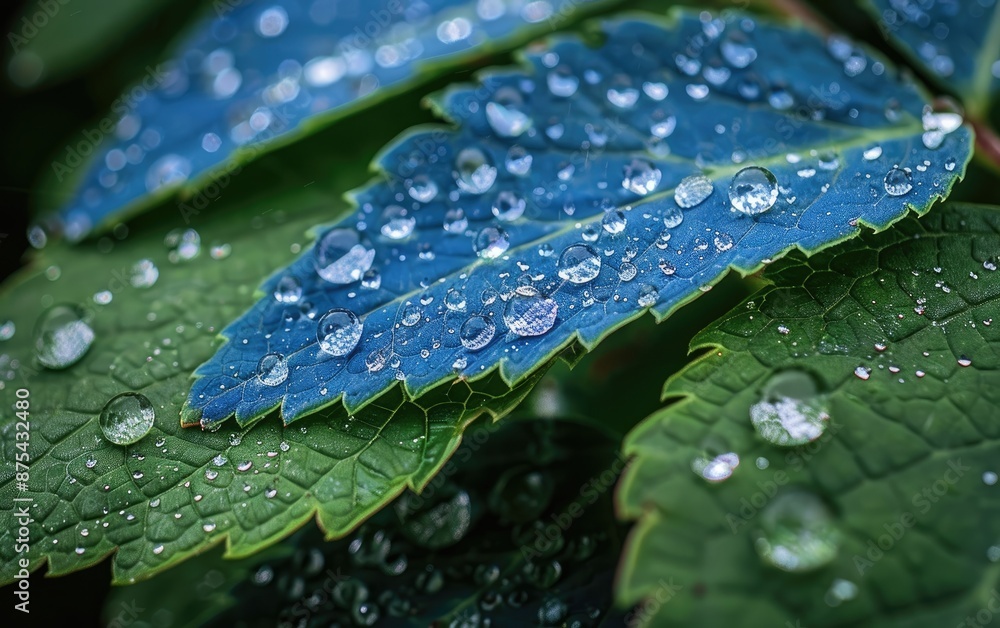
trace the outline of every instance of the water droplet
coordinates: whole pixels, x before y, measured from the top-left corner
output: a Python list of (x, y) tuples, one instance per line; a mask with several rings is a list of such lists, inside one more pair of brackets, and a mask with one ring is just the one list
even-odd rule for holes
[(636, 266), (629, 262), (623, 262), (620, 266), (618, 275), (620, 280), (624, 282), (628, 282), (634, 279), (638, 275), (638, 270)]
[(558, 275), (563, 279), (575, 284), (582, 284), (594, 280), (599, 274), (601, 267), (601, 260), (599, 254), (590, 247), (582, 244), (575, 244), (567, 247), (560, 256), (558, 264), (559, 268)]
[(128, 275), (129, 282), (133, 287), (140, 288), (150, 288), (155, 284), (159, 276), (159, 270), (151, 260), (147, 259), (141, 259), (133, 264), (129, 270)]
[(274, 296), (277, 301), (284, 303), (295, 303), (300, 300), (302, 293), (302, 287), (300, 283), (294, 276), (286, 275), (280, 279), (275, 289)]
[(772, 173), (766, 169), (754, 166), (750, 166), (741, 170), (733, 177), (729, 189), (729, 197), (733, 208), (746, 215), (756, 215), (768, 211), (774, 204), (778, 196), (778, 188), (776, 179)]
[(884, 179), (884, 187), (887, 193), (891, 196), (903, 196), (912, 190), (912, 179), (908, 170), (897, 167), (893, 167), (886, 175)]
[(460, 339), (463, 346), (470, 351), (476, 351), (480, 350), (486, 346), (493, 340), (496, 330), (496, 324), (490, 319), (480, 315), (473, 315), (463, 324), (460, 330)]
[(530, 170), (533, 159), (533, 156), (524, 148), (515, 144), (508, 151), (505, 161), (505, 166), (508, 172), (517, 176), (522, 176), (527, 174)]
[(674, 197), (675, 203), (680, 207), (686, 209), (697, 206), (705, 200), (713, 193), (714, 189), (712, 181), (703, 175), (690, 175), (681, 180), (675, 190)]
[(871, 374), (871, 369), (867, 367), (863, 366), (858, 366), (854, 371), (855, 376), (862, 380), (868, 380)]
[(15, 335), (16, 329), (15, 324), (11, 319), (0, 325), (0, 341), (5, 341), (11, 339)]
[(516, 137), (522, 134), (533, 124), (530, 117), (518, 109), (522, 101), (520, 95), (511, 88), (506, 87), (498, 90), (496, 99), (486, 104), (485, 111), (488, 123), (500, 137)]
[(483, 194), (493, 186), (497, 176), (497, 169), (483, 152), (476, 148), (466, 148), (459, 152), (455, 161), (455, 176), (457, 185), (462, 191), (472, 194)]
[(417, 175), (407, 182), (407, 191), (411, 198), (422, 203), (427, 203), (437, 196), (439, 189), (436, 183), (431, 179), (425, 175)]
[(504, 321), (510, 331), (522, 337), (544, 335), (554, 326), (558, 310), (557, 304), (554, 300), (536, 292), (529, 292), (525, 293), (517, 292), (508, 301), (503, 314)]
[(612, 87), (607, 90), (606, 97), (611, 104), (622, 109), (631, 109), (637, 103), (639, 96), (639, 91), (631, 87), (624, 87), (618, 88)]
[(806, 373), (795, 371), (787, 371), (777, 374), (765, 385), (762, 400), (750, 407), (750, 419), (758, 434), (768, 442), (781, 446), (798, 446), (812, 441), (821, 436), (827, 426), (830, 417), (825, 399), (819, 395), (814, 380)]
[(639, 295), (637, 298), (637, 304), (641, 307), (651, 307), (656, 304), (658, 297), (658, 292), (654, 286), (647, 284), (640, 287)]
[(356, 231), (349, 229), (333, 229), (325, 234), (314, 250), (314, 262), (316, 270), (320, 277), (331, 283), (338, 284), (349, 284), (360, 280), (365, 272), (370, 268), (375, 256), (375, 251), (361, 244), (359, 235)]
[(487, 226), (478, 232), (473, 243), (475, 252), (482, 258), (487, 259), (495, 259), (502, 255), (508, 248), (510, 244), (509, 238), (506, 232), (499, 227)]
[(152, 403), (143, 395), (133, 392), (125, 392), (117, 395), (106, 403), (100, 415), (99, 423), (105, 438), (112, 443), (119, 445), (129, 445), (137, 442), (147, 435), (153, 426), (155, 415)]
[(795, 573), (811, 571), (829, 563), (836, 557), (841, 537), (834, 525), (829, 511), (820, 499), (810, 493), (794, 489), (776, 496), (760, 513), (760, 525), (755, 544), (758, 553), (765, 562), (782, 570)]
[(361, 286), (366, 289), (373, 290), (379, 289), (381, 285), (381, 274), (377, 269), (371, 268), (364, 273), (361, 280)]
[(662, 120), (651, 125), (650, 130), (651, 134), (655, 137), (662, 139), (669, 137), (674, 132), (677, 122), (676, 116), (671, 115)]
[(961, 355), (957, 360), (957, 364), (962, 367), (966, 367), (971, 366), (972, 360), (965, 355)]
[(414, 230), (416, 222), (415, 218), (409, 214), (408, 210), (398, 205), (389, 205), (382, 213), (382, 219), (383, 223), (380, 229), (381, 233), (386, 237), (395, 240), (404, 239), (411, 235)]
[(355, 349), (361, 339), (363, 328), (363, 324), (353, 312), (345, 309), (336, 308), (330, 310), (320, 318), (317, 327), (317, 337), (320, 347), (324, 352), (336, 356), (345, 356)]
[(92, 345), (95, 335), (88, 322), (88, 317), (83, 309), (73, 305), (55, 305), (44, 312), (39, 319), (34, 333), (36, 358), (44, 366), (51, 369), (64, 369), (78, 362)]
[(403, 533), (422, 548), (437, 549), (451, 546), (462, 540), (470, 528), (473, 520), (473, 504), (469, 493), (446, 484), (431, 497), (420, 497), (411, 492), (405, 493), (394, 502), (394, 508), (400, 520)]
[(560, 65), (548, 73), (547, 78), (547, 84), (550, 91), (555, 95), (560, 97), (567, 98), (575, 94), (579, 86), (579, 78), (573, 74), (572, 69), (566, 65)]
[(422, 310), (417, 305), (407, 302), (403, 308), (400, 318), (400, 322), (403, 326), (410, 327), (417, 325), (420, 321), (422, 317)]
[(732, 475), (733, 471), (740, 463), (739, 456), (733, 452), (729, 452), (718, 455), (712, 459), (701, 457), (695, 459), (692, 463), (692, 469), (694, 472), (710, 482), (719, 482), (728, 478)]
[(624, 167), (624, 175), (622, 183), (622, 187), (638, 195), (646, 195), (654, 191), (659, 184), (662, 176), (660, 170), (647, 161), (639, 159), (633, 159), (629, 164)]
[(614, 210), (605, 214), (602, 220), (602, 228), (608, 233), (613, 235), (623, 232), (627, 225), (627, 219), (623, 211), (618, 210)]
[(720, 51), (727, 63), (736, 68), (745, 68), (757, 58), (757, 52), (745, 39), (742, 33), (737, 33), (732, 36), (726, 38), (720, 44)]
[(446, 307), (449, 311), (461, 312), (466, 310), (466, 299), (463, 292), (454, 288), (450, 288), (447, 292), (443, 300)]
[(289, 370), (287, 361), (284, 356), (279, 353), (269, 353), (261, 358), (257, 366), (256, 376), (259, 381), (265, 385), (270, 386), (278, 386), (287, 379)]
[(867, 161), (872, 161), (879, 158), (881, 156), (883, 151), (881, 146), (876, 145), (863, 151), (863, 158)]
[(497, 196), (492, 206), (492, 213), (500, 220), (509, 222), (520, 218), (524, 213), (526, 206), (526, 201), (514, 193), (509, 191), (502, 191)]

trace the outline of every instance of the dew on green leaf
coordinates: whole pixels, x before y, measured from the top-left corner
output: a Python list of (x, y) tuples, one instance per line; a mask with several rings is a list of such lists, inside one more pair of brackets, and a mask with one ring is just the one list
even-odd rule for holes
[(154, 423), (155, 413), (152, 403), (142, 394), (134, 392), (126, 392), (115, 396), (107, 402), (100, 414), (99, 423), (105, 438), (112, 443), (119, 445), (127, 445), (135, 443), (142, 439), (151, 430)]
[(357, 345), (361, 338), (363, 328), (363, 324), (353, 312), (340, 308), (333, 308), (321, 317), (317, 324), (317, 339), (322, 350), (331, 355), (340, 357), (349, 354)]
[(51, 369), (65, 369), (79, 361), (89, 349), (94, 341), (95, 335), (88, 322), (88, 314), (81, 308), (74, 305), (55, 305), (43, 312), (36, 325), (34, 337), (35, 354), (40, 364)]
[(773, 376), (764, 387), (761, 401), (749, 407), (750, 420), (758, 434), (765, 440), (775, 445), (791, 447), (805, 444), (820, 437), (826, 428), (830, 419), (827, 402), (818, 392), (817, 387), (812, 377), (802, 371), (784, 371)]
[(763, 562), (782, 570), (795, 573), (811, 571), (828, 564), (836, 557), (840, 543), (840, 534), (827, 507), (817, 496), (803, 490), (792, 489), (775, 497), (759, 514), (759, 526), (756, 532), (755, 547)]

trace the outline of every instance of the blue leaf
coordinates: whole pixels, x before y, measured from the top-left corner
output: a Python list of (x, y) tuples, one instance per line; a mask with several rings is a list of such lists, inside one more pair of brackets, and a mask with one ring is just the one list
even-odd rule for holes
[(970, 112), (978, 116), (988, 112), (989, 100), (1000, 91), (1000, 2), (972, 2), (956, 0), (919, 1), (913, 0), (865, 0), (864, 4), (875, 17), (884, 36), (895, 44), (917, 63), (926, 68), (929, 74), (962, 99)]
[[(146, 77), (113, 104), (113, 111), (121, 116), (117, 124), (90, 130), (85, 142), (52, 166), (58, 179), (63, 181), (92, 150), (99, 148), (72, 201), (45, 226), (75, 240), (184, 186), (191, 194), (212, 179), (280, 143), (309, 132), (319, 123), (341, 116), (354, 107), (403, 88), (430, 74), (428, 66), (455, 62), (459, 53), (486, 52), (554, 27), (606, 0), (576, 0), (570, 5), (558, 7), (548, 0), (405, 0), (314, 2), (303, 0), (215, 0), (211, 18), (198, 25), (169, 62), (148, 69)], [(200, 208), (180, 206), (186, 219)]]
[(716, 282), (731, 267), (748, 274), (793, 248), (814, 251), (857, 234), (861, 224), (881, 230), (913, 209), (921, 213), (949, 191), (971, 154), (971, 132), (961, 126), (942, 136), (934, 151), (923, 144), (926, 97), (878, 58), (866, 56), (866, 71), (850, 76), (815, 34), (736, 15), (712, 20), (679, 12), (670, 27), (638, 21), (617, 21), (604, 26), (605, 43), (597, 50), (569, 38), (526, 56), (529, 69), (485, 74), (478, 85), (448, 89), (435, 105), (459, 127), (414, 130), (387, 148), (377, 162), (385, 178), (354, 194), (358, 210), (330, 228), (317, 230), (318, 244), (264, 284), (262, 301), (223, 331), (229, 341), (197, 372), (183, 420), (210, 425), (231, 415), (245, 423), (280, 405), (286, 423), (340, 399), (353, 412), (401, 380), (412, 397), (451, 377), (476, 379), (498, 368), (505, 381), (516, 383), (575, 340), (588, 349), (613, 330), (651, 309), (660, 319)]

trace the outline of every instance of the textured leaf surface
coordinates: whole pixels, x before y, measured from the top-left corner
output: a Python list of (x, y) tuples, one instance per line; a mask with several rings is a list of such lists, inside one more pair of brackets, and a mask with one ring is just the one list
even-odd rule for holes
[(864, 0), (863, 4), (873, 13), (884, 35), (915, 61), (925, 67), (929, 75), (934, 77), (960, 97), (972, 114), (979, 116), (989, 113), (990, 102), (1000, 90), (1000, 8), (994, 0), (971, 2), (956, 0)]
[[(595, 0), (578, 0), (560, 9), (547, 0), (428, 0), (348, 0), (335, 3), (318, 3), (301, 0), (219, 0), (203, 22), (180, 44), (173, 60), (154, 68), (114, 106), (121, 118), (113, 130), (94, 130), (101, 145), (78, 150), (77, 159), (97, 148), (97, 155), (81, 183), (78, 194), (49, 226), (76, 240), (128, 212), (185, 186), (188, 195), (263, 151), (307, 133), (317, 125), (406, 86), (427, 75), (429, 64), (450, 64), (473, 53), (491, 51), (563, 24), (574, 15), (599, 3)], [(77, 166), (68, 157), (57, 168), (60, 179)]]
[[(589, 348), (615, 328), (651, 309), (659, 318), (712, 285), (731, 267), (747, 272), (795, 247), (812, 251), (857, 234), (861, 224), (884, 228), (911, 208), (921, 211), (948, 192), (969, 158), (970, 132), (962, 126), (945, 136), (936, 151), (922, 145), (924, 96), (879, 60), (866, 57), (866, 70), (851, 77), (819, 38), (808, 32), (731, 16), (731, 23), (675, 13), (670, 27), (635, 21), (609, 23), (600, 49), (569, 39), (527, 57), (530, 70), (488, 74), (477, 87), (452, 88), (436, 104), (460, 128), (415, 130), (385, 150), (378, 164), (387, 179), (355, 193), (358, 212), (317, 235), (320, 243), (263, 285), (265, 298), (223, 332), (230, 341), (198, 371), (184, 419), (210, 424), (232, 416), (245, 423), (280, 405), (286, 423), (334, 401), (341, 392), (347, 408), (358, 408), (401, 379), (412, 396), (455, 375), (473, 379), (498, 369), (505, 381), (516, 382), (576, 339)], [(775, 178), (771, 210), (752, 216), (732, 210), (730, 188), (737, 172), (749, 166), (765, 167)], [(296, 286), (319, 318), (330, 309), (349, 310), (364, 332), (339, 330), (336, 342), (321, 343), (330, 329), (309, 318), (287, 319), (287, 285)], [(684, 212), (681, 224), (674, 188), (691, 175), (703, 175), (712, 195)], [(283, 356), (290, 376), (273, 386), (258, 377), (258, 362), (269, 352)]]
[[(123, 240), (89, 246), (48, 246), (40, 260), (5, 292), (0, 317), (12, 319), (17, 331), (2, 346), (4, 400), (12, 408), (18, 387), (31, 391), (30, 479), (27, 492), (18, 491), (14, 463), (18, 439), (14, 413), (5, 413), (0, 431), (0, 450), (9, 462), (0, 469), (3, 522), (0, 580), (9, 581), (17, 570), (14, 548), (13, 497), (32, 497), (32, 569), (49, 560), (49, 574), (59, 574), (89, 566), (114, 552), (114, 581), (121, 583), (148, 576), (226, 539), (229, 555), (248, 555), (281, 538), (313, 517), (330, 536), (342, 535), (403, 490), (426, 482), (457, 446), (463, 425), (484, 411), (501, 413), (513, 406), (533, 382), (512, 390), (496, 376), (472, 385), (462, 382), (436, 390), (416, 404), (406, 400), (398, 387), (360, 413), (350, 416), (338, 405), (286, 430), (277, 419), (250, 428), (216, 433), (180, 427), (179, 415), (193, 368), (213, 354), (219, 328), (252, 303), (254, 288), (270, 268), (289, 261), (307, 226), (331, 214), (330, 198), (313, 186), (244, 204), (240, 212), (211, 211), (197, 223), (205, 247), (197, 257), (177, 264), (167, 260), (178, 252), (162, 246), (163, 228), (152, 228)], [(61, 372), (40, 368), (35, 360), (32, 328), (41, 311), (56, 302), (89, 305), (94, 343), (79, 362)], [(98, 418), (106, 402), (121, 392), (138, 392), (149, 399), (157, 417), (151, 432), (135, 445), (117, 446), (104, 439)], [(154, 286), (138, 289), (133, 264), (147, 258), (159, 269)], [(295, 212), (274, 211), (277, 205)]]
[[(1000, 341), (995, 318), (1000, 309), (1000, 275), (995, 271), (1000, 248), (1000, 214), (995, 207), (948, 205), (919, 220), (908, 218), (883, 234), (870, 234), (812, 257), (778, 262), (766, 275), (775, 282), (703, 332), (694, 345), (710, 352), (668, 381), (663, 395), (677, 402), (649, 418), (626, 439), (625, 451), (635, 457), (619, 487), (619, 504), (627, 518), (640, 518), (624, 555), (618, 593), (627, 603), (660, 593), (659, 579), (671, 575), (686, 588), (646, 617), (655, 625), (956, 626), (986, 607), (996, 592), (1000, 551), (1000, 487), (995, 485), (1000, 453)], [(831, 561), (808, 573), (789, 573), (764, 564), (754, 551), (758, 536), (782, 499), (800, 500), (803, 490), (824, 502), (839, 536), (839, 550)], [(770, 444), (755, 431), (749, 416), (774, 375), (809, 373), (819, 390), (804, 401), (822, 403), (829, 415), (827, 430), (813, 442), (789, 449)], [(735, 452), (741, 461), (728, 479), (712, 484), (691, 469), (695, 459)]]
[[(611, 496), (618, 440), (599, 429), (564, 420), (513, 420), (490, 426), (474, 425), (462, 446), (420, 497), (409, 492), (370, 519), (352, 537), (325, 543), (315, 529), (306, 529), (279, 545), (285, 556), (256, 557), (218, 564), (218, 555), (200, 557), (149, 581), (116, 590), (106, 605), (108, 619), (133, 600), (148, 618), (168, 609), (177, 625), (260, 626), (304, 620), (310, 625), (448, 625), (451, 621), (488, 622), (492, 625), (560, 625), (578, 620), (589, 626), (622, 625), (622, 613), (612, 610), (611, 579), (621, 546), (622, 528), (614, 519)], [(215, 604), (208, 623), (203, 605), (193, 604), (182, 610), (177, 607), (187, 596), (208, 601), (228, 599), (227, 610)], [(579, 503), (579, 515), (561, 529), (552, 520), (567, 513), (572, 503)]]

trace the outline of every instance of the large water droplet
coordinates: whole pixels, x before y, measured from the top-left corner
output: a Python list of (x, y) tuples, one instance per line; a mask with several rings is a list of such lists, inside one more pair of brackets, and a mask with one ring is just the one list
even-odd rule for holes
[(777, 180), (771, 172), (763, 168), (752, 166), (740, 170), (733, 178), (729, 188), (729, 196), (733, 208), (746, 215), (756, 215), (768, 211), (776, 202), (778, 195), (778, 189)]
[(515, 293), (508, 301), (503, 314), (504, 321), (510, 331), (522, 337), (531, 336), (539, 336), (548, 332), (554, 326), (558, 310), (557, 302), (537, 292), (527, 291)]
[(575, 244), (567, 247), (560, 256), (558, 264), (558, 275), (563, 279), (575, 284), (581, 284), (589, 282), (598, 277), (601, 267), (601, 260), (599, 254), (590, 247), (582, 244)]
[(295, 303), (300, 300), (302, 293), (302, 287), (300, 283), (294, 276), (286, 275), (280, 279), (275, 289), (274, 296), (276, 300), (282, 303)]
[(336, 308), (330, 310), (320, 318), (317, 327), (317, 338), (321, 349), (325, 352), (335, 356), (345, 356), (355, 349), (361, 339), (363, 328), (363, 324), (353, 312), (345, 309)]
[(382, 217), (383, 223), (380, 230), (382, 234), (388, 238), (396, 240), (404, 239), (411, 235), (415, 227), (416, 221), (414, 217), (409, 214), (408, 210), (398, 205), (390, 205), (382, 212)]
[(622, 187), (638, 195), (646, 195), (654, 191), (659, 184), (661, 180), (662, 175), (659, 169), (649, 162), (641, 159), (633, 159), (629, 164), (624, 167), (624, 175), (622, 183)]
[(78, 362), (88, 350), (93, 342), (95, 335), (87, 320), (87, 316), (84, 310), (74, 305), (56, 305), (45, 311), (38, 320), (35, 331), (35, 350), (38, 361), (44, 366), (51, 369), (64, 369)]
[(137, 442), (145, 436), (152, 428), (155, 417), (153, 405), (145, 396), (134, 392), (128, 392), (117, 395), (109, 400), (102, 410), (99, 420), (100, 427), (106, 439), (111, 442), (118, 445), (129, 445)]
[(903, 196), (912, 190), (912, 179), (910, 174), (907, 170), (897, 167), (893, 167), (886, 175), (884, 179), (884, 187), (887, 193), (891, 196)]
[(523, 176), (529, 172), (533, 161), (533, 156), (524, 148), (515, 144), (508, 151), (505, 161), (505, 167), (509, 173), (519, 176)]
[(773, 444), (781, 446), (799, 446), (814, 440), (822, 435), (828, 424), (829, 418), (827, 403), (818, 393), (816, 384), (808, 374), (796, 371), (785, 371), (774, 376), (765, 386), (762, 400), (750, 407), (750, 418), (753, 425), (762, 438)]
[(324, 235), (314, 250), (314, 263), (318, 276), (331, 283), (340, 284), (347, 284), (359, 281), (372, 264), (375, 256), (375, 251), (361, 244), (359, 235), (356, 231), (349, 229), (333, 229)]
[(482, 258), (487, 259), (495, 259), (504, 253), (508, 248), (510, 244), (509, 238), (506, 232), (498, 227), (488, 226), (478, 232), (473, 243), (475, 252)]
[(492, 213), (499, 219), (507, 222), (516, 220), (522, 216), (526, 207), (526, 201), (513, 192), (509, 191), (502, 191), (497, 196), (492, 206)]
[(263, 384), (269, 386), (278, 386), (287, 379), (289, 370), (286, 358), (282, 354), (273, 352), (265, 355), (261, 358), (258, 364), (256, 374), (257, 379)]
[(557, 96), (567, 98), (575, 94), (579, 86), (579, 78), (573, 74), (572, 68), (566, 65), (560, 65), (548, 73), (547, 78), (547, 84), (550, 91)]
[(436, 182), (425, 175), (417, 175), (407, 183), (407, 193), (415, 200), (422, 203), (427, 203), (436, 197), (439, 190)]
[(493, 185), (497, 176), (497, 169), (483, 152), (476, 148), (466, 148), (459, 152), (455, 161), (455, 176), (457, 185), (462, 191), (472, 194), (481, 194), (489, 190)]
[(760, 513), (760, 529), (757, 534), (755, 546), (762, 559), (767, 563), (787, 572), (804, 572), (816, 569), (831, 562), (836, 556), (840, 541), (840, 536), (824, 503), (815, 495), (799, 490), (779, 494)]
[(680, 207), (685, 209), (697, 206), (705, 200), (713, 193), (714, 189), (712, 181), (703, 175), (690, 175), (681, 180), (675, 190), (674, 199), (676, 204)]
[(471, 351), (477, 351), (483, 348), (489, 344), (495, 336), (496, 326), (492, 320), (486, 317), (479, 315), (473, 315), (463, 324), (460, 330), (460, 339), (463, 346)]
[(498, 90), (496, 98), (492, 101), (488, 102), (485, 108), (487, 120), (490, 125), (497, 134), (502, 137), (516, 137), (525, 132), (532, 124), (532, 119), (518, 108), (522, 102), (520, 95), (512, 88), (506, 87)]

